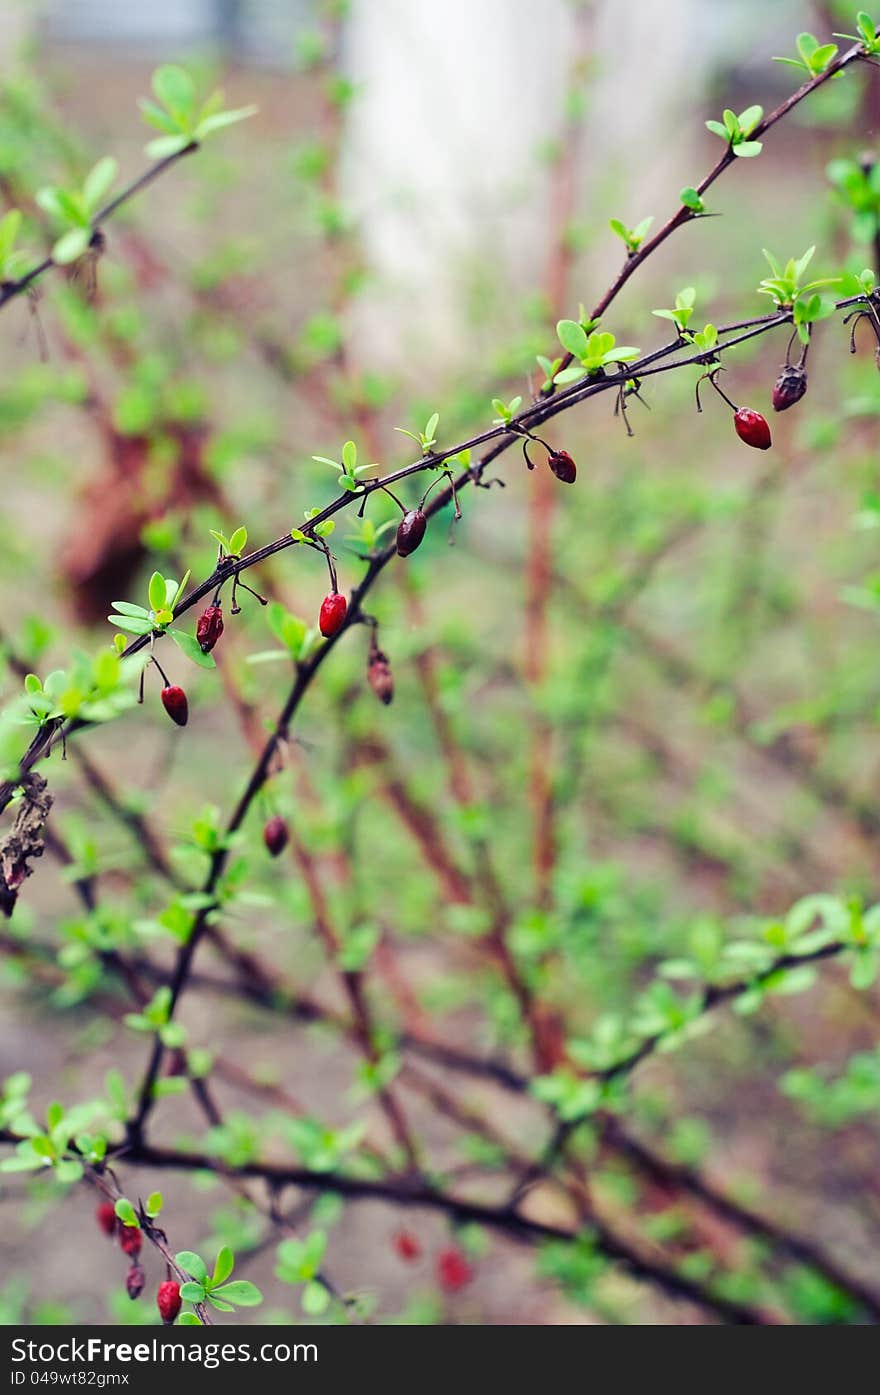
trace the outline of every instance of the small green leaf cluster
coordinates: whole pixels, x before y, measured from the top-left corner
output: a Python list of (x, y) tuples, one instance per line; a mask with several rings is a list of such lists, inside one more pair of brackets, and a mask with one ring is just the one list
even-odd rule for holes
[(780, 309), (792, 309), (794, 323), (802, 342), (808, 343), (811, 324), (832, 314), (834, 310), (834, 303), (831, 298), (818, 293), (821, 288), (839, 284), (839, 278), (821, 278), (802, 284), (802, 278), (815, 252), (815, 246), (811, 246), (800, 258), (790, 258), (784, 268), (766, 248), (763, 253), (773, 275), (760, 281), (758, 288), (759, 292), (770, 296)]
[[(186, 657), (202, 668), (212, 669), (216, 666), (212, 655), (203, 652), (195, 635), (173, 628), (174, 611), (184, 592), (190, 577), (189, 570), (180, 582), (157, 571), (151, 575), (148, 585), (149, 609), (127, 601), (115, 601), (111, 604), (116, 613), (107, 617), (109, 622), (125, 633), (138, 636), (167, 634)], [(117, 639), (117, 648), (124, 648), (120, 635)], [(240, 528), (233, 538), (242, 533), (246, 536), (246, 531)]]
[[(511, 422), (522, 404), (522, 395), (517, 395), (505, 403), (501, 398), (492, 398), (492, 407), (496, 414), (492, 425), (505, 426)], [(542, 363), (549, 363), (545, 358)], [(560, 358), (557, 363), (562, 363)]]
[(52, 246), (52, 258), (59, 265), (69, 264), (77, 260), (87, 252), (92, 240), (96, 219), (118, 172), (117, 161), (111, 157), (104, 157), (95, 164), (79, 188), (46, 187), (37, 192), (36, 200), (41, 209), (49, 216), (60, 235)]
[(320, 633), (316, 627), (309, 627), (304, 620), (295, 615), (279, 602), (271, 602), (266, 608), (266, 619), (273, 634), (283, 647), (251, 654), (248, 658), (250, 665), (281, 660), (304, 662), (320, 641)]
[(337, 1170), (346, 1155), (357, 1147), (364, 1135), (366, 1126), (360, 1120), (340, 1129), (334, 1129), (320, 1120), (306, 1117), (292, 1118), (285, 1116), (277, 1120), (287, 1143), (296, 1151), (304, 1166), (312, 1171), (329, 1173)]
[(170, 1020), (172, 1005), (172, 993), (170, 987), (164, 985), (158, 989), (149, 1003), (145, 1005), (139, 1013), (126, 1014), (123, 1021), (131, 1030), (144, 1033), (156, 1034), (164, 1046), (170, 1049), (177, 1049), (184, 1045), (187, 1038), (186, 1029), (179, 1023)]
[(164, 134), (148, 143), (146, 153), (154, 158), (168, 158), (202, 142), (208, 134), (250, 117), (258, 110), (253, 106), (236, 109), (223, 109), (223, 92), (217, 90), (203, 102), (199, 103), (193, 78), (183, 68), (173, 65), (163, 65), (152, 74), (152, 89), (157, 102), (144, 99), (140, 103), (145, 122)]
[(636, 347), (616, 345), (615, 336), (608, 331), (587, 330), (582, 323), (564, 319), (557, 323), (557, 335), (564, 348), (578, 363), (555, 373), (553, 380), (556, 385), (564, 385), (581, 380), (585, 376), (600, 376), (608, 366), (614, 366), (636, 359), (641, 351)]
[(682, 204), (696, 215), (705, 214), (706, 211), (704, 201), (698, 190), (690, 186), (686, 186), (680, 191), (679, 198)]
[(129, 683), (137, 671), (137, 661), (120, 661), (118, 655), (105, 649), (94, 656), (76, 654), (69, 670), (52, 670), (43, 681), (33, 672), (25, 675), (23, 696), (5, 710), (3, 719), (11, 725), (40, 728), (55, 722), (76, 718), (93, 723), (108, 721), (130, 707), (135, 700)]
[[(84, 1173), (83, 1159), (95, 1163), (101, 1162), (106, 1155), (107, 1141), (100, 1135), (87, 1135), (82, 1132), (90, 1124), (98, 1106), (91, 1104), (76, 1106), (68, 1110), (57, 1100), (47, 1107), (45, 1129), (41, 1129), (23, 1107), (14, 1109), (11, 1115), (10, 1130), (21, 1138), (13, 1155), (0, 1162), (0, 1171), (10, 1173), (50, 1169), (58, 1182), (66, 1184), (78, 1182)], [(7, 1081), (5, 1087), (5, 1099), (20, 1103), (29, 1083), (26, 1076), (19, 1075)]]
[(262, 1294), (254, 1284), (246, 1280), (229, 1280), (234, 1268), (234, 1256), (231, 1249), (224, 1245), (218, 1252), (213, 1271), (210, 1275), (204, 1260), (196, 1253), (184, 1250), (175, 1254), (175, 1261), (179, 1268), (190, 1277), (181, 1287), (181, 1298), (190, 1303), (207, 1303), (220, 1311), (231, 1312), (237, 1307), (257, 1307), (262, 1301)]
[(312, 1318), (325, 1312), (330, 1302), (330, 1295), (325, 1285), (320, 1281), (319, 1272), (326, 1248), (327, 1239), (325, 1231), (315, 1230), (302, 1240), (291, 1238), (283, 1240), (277, 1248), (275, 1274), (282, 1282), (296, 1286), (303, 1285), (301, 1299), (302, 1311)]
[[(358, 450), (355, 442), (350, 440), (343, 444), (341, 461), (317, 455), (311, 458), (319, 463), (329, 465), (340, 474), (339, 484), (346, 491), (353, 492), (357, 489), (363, 477), (371, 471), (380, 468), (376, 462), (358, 465)], [(322, 524), (323, 531), (315, 530), (320, 537), (333, 529), (326, 530)]]
[(880, 1050), (858, 1052), (850, 1057), (841, 1073), (833, 1077), (825, 1070), (799, 1067), (786, 1072), (780, 1083), (783, 1093), (796, 1102), (810, 1122), (833, 1128), (843, 1127), (861, 1118), (875, 1116), (880, 1108)]
[(248, 538), (247, 528), (242, 525), (234, 530), (229, 538), (222, 531), (210, 529), (210, 535), (218, 544), (221, 559), (232, 560), (238, 560), (246, 547)]
[(627, 227), (619, 218), (611, 218), (608, 225), (614, 233), (623, 241), (630, 256), (635, 255), (641, 247), (654, 221), (653, 216), (648, 216), (632, 228)]
[(396, 431), (413, 439), (419, 446), (422, 454), (430, 454), (437, 443), (436, 431), (439, 424), (439, 413), (435, 412), (429, 418), (423, 431), (415, 433), (404, 428), (394, 427)]
[(680, 337), (700, 349), (709, 352), (715, 349), (718, 339), (718, 330), (713, 324), (707, 323), (701, 331), (692, 332), (688, 328), (695, 306), (696, 292), (694, 287), (686, 287), (677, 293), (674, 307), (657, 309), (651, 311), (655, 316), (671, 321), (679, 331)]
[(737, 116), (731, 109), (724, 109), (722, 122), (711, 120), (706, 121), (706, 128), (727, 142), (735, 156), (747, 158), (759, 155), (763, 147), (761, 142), (748, 139), (763, 120), (763, 108), (759, 105), (752, 105)]
[(835, 34), (835, 37), (847, 39), (857, 42), (861, 42), (864, 52), (868, 55), (875, 55), (880, 54), (880, 31), (871, 16), (866, 11), (858, 11), (856, 19), (857, 34)]
[(781, 57), (774, 58), (775, 61), (789, 65), (805, 73), (811, 79), (820, 76), (833, 62), (838, 52), (838, 46), (832, 43), (820, 44), (818, 39), (810, 32), (801, 32), (796, 38), (797, 58)]

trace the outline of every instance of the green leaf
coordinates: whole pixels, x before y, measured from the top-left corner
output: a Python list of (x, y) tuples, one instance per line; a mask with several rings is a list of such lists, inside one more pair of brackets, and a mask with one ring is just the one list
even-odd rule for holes
[(233, 533), (229, 541), (229, 553), (237, 556), (241, 554), (247, 544), (248, 534), (246, 527), (240, 525)]
[(90, 214), (96, 212), (115, 181), (118, 173), (118, 163), (113, 157), (107, 156), (98, 161), (86, 177), (83, 186), (83, 197)]
[(169, 135), (158, 138), (149, 142), (144, 149), (147, 155), (154, 159), (164, 159), (182, 151), (191, 143), (190, 138), (186, 135), (173, 136)]
[(148, 1215), (153, 1218), (159, 1215), (163, 1206), (163, 1197), (161, 1192), (155, 1191), (149, 1195), (145, 1204), (145, 1208)]
[(149, 612), (143, 607), (136, 604), (123, 601), (114, 601), (112, 604), (114, 609), (123, 615), (132, 617), (149, 618)]
[(761, 152), (763, 147), (761, 142), (747, 141), (736, 143), (732, 148), (735, 156), (743, 158), (749, 158), (758, 156)]
[(562, 386), (576, 382), (584, 378), (585, 374), (584, 368), (578, 365), (561, 370), (557, 372), (553, 380), (555, 384)]
[(763, 108), (756, 104), (748, 108), (741, 113), (738, 118), (739, 128), (743, 136), (749, 136), (763, 119)]
[(137, 1227), (138, 1223), (136, 1214), (133, 1205), (128, 1199), (123, 1197), (118, 1199), (115, 1203), (114, 1209), (117, 1217), (126, 1225), (133, 1227)]
[(679, 196), (681, 203), (690, 209), (697, 212), (702, 211), (704, 207), (702, 198), (695, 188), (689, 186), (682, 189)]
[(150, 125), (168, 135), (178, 135), (180, 131), (179, 125), (167, 111), (147, 99), (139, 99), (139, 104), (145, 121)]
[(151, 575), (148, 587), (148, 596), (151, 609), (155, 612), (165, 609), (166, 601), (166, 589), (165, 580), (161, 573), (155, 572)]
[(301, 1298), (302, 1309), (308, 1316), (317, 1316), (325, 1312), (329, 1304), (329, 1295), (323, 1284), (314, 1280), (305, 1284)]
[(175, 65), (163, 65), (154, 72), (152, 79), (152, 88), (159, 101), (177, 118), (183, 120), (191, 114), (195, 99), (195, 90), (193, 80), (185, 70)]
[(154, 627), (149, 619), (140, 619), (135, 617), (127, 618), (121, 618), (117, 616), (107, 616), (109, 622), (125, 632), (137, 636), (145, 635), (151, 633)]
[(194, 1252), (184, 1250), (175, 1254), (175, 1261), (180, 1268), (194, 1279), (202, 1283), (207, 1279), (208, 1275), (207, 1267), (199, 1255)]
[(212, 655), (203, 652), (195, 636), (176, 629), (172, 629), (167, 632), (176, 645), (186, 657), (199, 666), (206, 669), (213, 669), (217, 666)]
[(261, 1292), (252, 1282), (245, 1280), (236, 1280), (224, 1285), (215, 1291), (211, 1296), (221, 1298), (230, 1303), (245, 1307), (256, 1307), (264, 1300)]
[(195, 1282), (187, 1282), (181, 1285), (180, 1291), (180, 1295), (184, 1300), (195, 1303), (199, 1303), (204, 1301), (206, 1296), (206, 1292), (203, 1284)]
[(222, 1284), (232, 1272), (234, 1265), (234, 1256), (230, 1247), (224, 1245), (218, 1252), (211, 1281), (213, 1285)]
[(254, 104), (242, 108), (223, 111), (214, 113), (200, 120), (197, 125), (194, 134), (196, 139), (200, 140), (215, 131), (237, 123), (250, 117), (257, 113), (258, 109)]
[(52, 259), (58, 265), (67, 265), (77, 260), (88, 251), (91, 239), (91, 229), (87, 228), (73, 228), (63, 235), (52, 247)]
[(357, 464), (357, 449), (356, 444), (350, 440), (344, 443), (342, 450), (342, 463), (344, 468), (348, 474), (353, 474), (355, 468)]
[[(557, 334), (560, 342), (565, 350), (576, 358), (581, 359), (587, 351), (587, 336), (582, 326), (575, 321), (562, 319), (557, 324)], [(556, 379), (559, 381), (559, 374)]]
[(17, 209), (11, 209), (0, 221), (0, 261), (4, 261), (12, 250), (18, 237), (22, 220), (22, 213)]

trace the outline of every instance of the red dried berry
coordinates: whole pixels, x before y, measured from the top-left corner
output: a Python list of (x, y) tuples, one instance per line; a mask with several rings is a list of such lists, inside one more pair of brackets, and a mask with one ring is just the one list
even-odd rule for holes
[(743, 442), (754, 448), (764, 450), (769, 449), (772, 443), (770, 429), (766, 420), (759, 412), (746, 408), (739, 408), (734, 415), (734, 423), (737, 434)]
[(95, 1213), (96, 1221), (107, 1237), (113, 1237), (117, 1231), (118, 1220), (113, 1203), (105, 1202), (97, 1206)]
[(218, 605), (210, 605), (204, 611), (199, 618), (196, 629), (196, 638), (203, 653), (209, 653), (214, 647), (222, 635), (224, 628), (222, 607)]
[(288, 825), (282, 816), (277, 815), (270, 818), (265, 825), (263, 832), (264, 845), (273, 857), (279, 856), (288, 843), (289, 835)]
[(134, 1260), (140, 1253), (142, 1246), (142, 1233), (139, 1227), (121, 1224), (118, 1233), (119, 1244), (124, 1253)]
[(422, 1251), (421, 1246), (417, 1238), (410, 1230), (400, 1230), (393, 1236), (393, 1246), (398, 1256), (405, 1261), (412, 1262), (420, 1258)]
[(437, 1276), (441, 1287), (448, 1292), (455, 1292), (466, 1286), (474, 1276), (474, 1271), (460, 1250), (455, 1248), (447, 1248), (440, 1252), (437, 1259)]
[(143, 1290), (146, 1279), (145, 1271), (136, 1262), (131, 1265), (126, 1277), (126, 1288), (129, 1296), (132, 1300), (136, 1300), (140, 1295)]
[(320, 632), (325, 638), (329, 638), (338, 633), (344, 623), (347, 611), (347, 602), (345, 596), (338, 592), (330, 592), (324, 599), (320, 608), (319, 621)]
[(798, 402), (804, 395), (807, 389), (807, 374), (803, 366), (799, 365), (786, 364), (781, 370), (772, 393), (772, 404), (775, 411), (780, 412), (786, 410)]
[(427, 519), (422, 509), (418, 508), (407, 512), (403, 517), (398, 527), (396, 538), (396, 547), (398, 555), (404, 557), (411, 555), (420, 545), (425, 535), (427, 524)]
[(181, 727), (186, 725), (188, 720), (188, 702), (184, 691), (179, 685), (168, 685), (162, 689), (161, 698), (164, 708), (173, 721)]
[(551, 452), (548, 458), (548, 464), (553, 474), (562, 482), (572, 485), (575, 481), (577, 470), (576, 465), (569, 453), (563, 450)]
[(164, 1324), (169, 1325), (173, 1324), (181, 1309), (180, 1284), (174, 1281), (166, 1280), (160, 1284), (157, 1293), (157, 1306)]
[(367, 670), (368, 681), (374, 693), (384, 705), (390, 704), (393, 698), (394, 692), (393, 674), (387, 656), (381, 651), (377, 649), (370, 654)]

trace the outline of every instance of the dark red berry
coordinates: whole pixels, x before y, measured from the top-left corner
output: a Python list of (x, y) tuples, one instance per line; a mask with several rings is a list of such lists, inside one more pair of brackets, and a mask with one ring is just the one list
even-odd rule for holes
[(786, 410), (798, 402), (804, 395), (807, 389), (807, 374), (804, 366), (787, 364), (781, 369), (772, 394), (772, 406), (778, 412)]
[(105, 1202), (96, 1207), (95, 1217), (99, 1226), (108, 1237), (113, 1237), (117, 1231), (118, 1220), (113, 1203)]
[(417, 1238), (410, 1230), (399, 1230), (393, 1237), (394, 1248), (399, 1257), (405, 1261), (410, 1262), (417, 1260), (421, 1255), (422, 1251), (421, 1246)]
[(368, 681), (374, 693), (384, 705), (390, 704), (393, 698), (394, 692), (393, 674), (387, 656), (381, 651), (377, 649), (370, 654), (367, 670)]
[(752, 447), (763, 450), (769, 449), (772, 443), (770, 429), (766, 419), (759, 413), (747, 408), (739, 408), (734, 415), (734, 423), (737, 434), (743, 442)]
[(574, 484), (576, 477), (577, 469), (574, 461), (568, 452), (561, 450), (552, 452), (548, 459), (548, 465), (555, 476), (562, 482), (569, 484)]
[(338, 633), (344, 623), (347, 611), (347, 602), (345, 596), (338, 592), (330, 592), (324, 599), (320, 608), (319, 621), (320, 632), (325, 638), (329, 638)]
[(460, 1250), (453, 1248), (446, 1248), (437, 1257), (437, 1276), (441, 1287), (448, 1292), (455, 1292), (466, 1286), (473, 1279), (474, 1271)]
[(144, 1271), (139, 1264), (135, 1262), (131, 1265), (126, 1277), (126, 1288), (129, 1296), (132, 1300), (136, 1300), (140, 1295), (143, 1290), (146, 1280), (146, 1276)]
[(174, 1281), (166, 1280), (160, 1284), (157, 1293), (157, 1306), (163, 1321), (164, 1325), (172, 1325), (180, 1311), (181, 1307), (180, 1284)]
[(404, 557), (411, 555), (420, 545), (425, 535), (427, 524), (427, 519), (422, 509), (418, 508), (407, 512), (403, 517), (398, 527), (396, 538), (396, 546), (398, 555)]
[(264, 844), (271, 855), (275, 857), (279, 856), (288, 843), (289, 835), (288, 825), (283, 817), (279, 815), (275, 815), (268, 820), (263, 831)]
[(186, 725), (188, 720), (188, 702), (184, 691), (179, 685), (168, 685), (162, 689), (161, 698), (164, 708), (173, 721), (181, 727)]
[(121, 1224), (119, 1228), (118, 1236), (120, 1248), (133, 1260), (137, 1258), (142, 1248), (142, 1233), (139, 1227)]
[(218, 605), (210, 605), (204, 611), (199, 618), (196, 629), (196, 638), (203, 653), (209, 653), (217, 643), (223, 632), (224, 628), (222, 607)]

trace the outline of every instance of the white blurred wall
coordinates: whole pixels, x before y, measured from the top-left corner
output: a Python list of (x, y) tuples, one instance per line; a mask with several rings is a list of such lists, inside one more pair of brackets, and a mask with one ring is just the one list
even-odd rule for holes
[[(357, 309), (356, 339), (369, 359), (400, 367), (415, 353), (453, 356), (463, 334), (480, 336), (467, 311), (480, 270), (519, 293), (540, 283), (552, 228), (548, 215), (548, 171), (539, 158), (541, 143), (558, 135), (574, 46), (575, 13), (568, 0), (354, 0), (346, 38), (347, 61), (362, 91), (351, 109), (343, 186), (360, 217), (366, 256), (378, 282)], [(607, 229), (607, 216), (617, 213), (630, 221), (674, 206), (692, 143), (676, 119), (695, 105), (694, 80), (681, 81), (696, 42), (711, 42), (713, 26), (704, 0), (597, 0), (587, 5), (588, 45), (597, 76), (589, 83), (584, 154), (579, 173), (580, 213)], [(596, 276), (610, 269), (621, 250), (607, 234), (608, 266), (596, 257)], [(662, 127), (672, 133), (667, 142), (652, 139)], [(579, 291), (589, 301), (589, 285)]]

